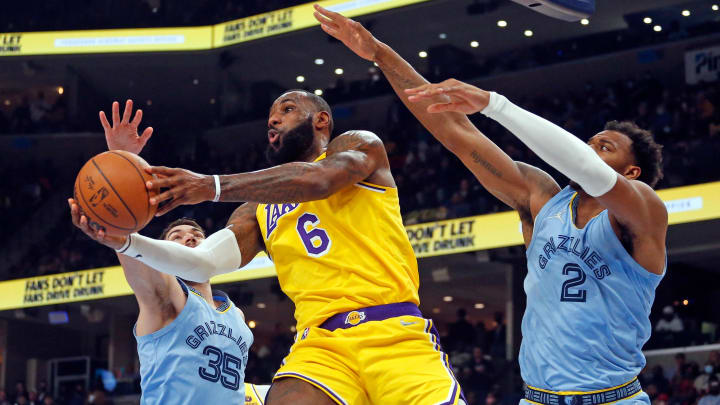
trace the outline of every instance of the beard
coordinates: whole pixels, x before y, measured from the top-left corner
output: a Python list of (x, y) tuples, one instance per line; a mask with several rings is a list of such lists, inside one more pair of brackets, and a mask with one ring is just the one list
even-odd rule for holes
[(266, 149), (265, 153), (267, 161), (272, 165), (278, 165), (290, 162), (301, 160), (308, 150), (312, 145), (314, 138), (314, 130), (311, 116), (306, 120), (295, 127), (282, 134), (280, 139), (279, 148), (275, 149), (269, 143)]
[(569, 183), (568, 183), (571, 188), (577, 191), (581, 191), (582, 189), (580, 185), (574, 181), (570, 180)]

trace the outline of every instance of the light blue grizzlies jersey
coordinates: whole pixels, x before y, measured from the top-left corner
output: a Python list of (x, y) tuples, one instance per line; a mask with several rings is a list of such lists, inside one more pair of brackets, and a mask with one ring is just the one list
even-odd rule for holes
[(244, 381), (249, 349), (253, 341), (252, 333), (243, 320), (238, 310), (223, 292), (213, 291), (214, 300), (225, 302), (217, 309), (208, 304), (200, 295), (179, 281), (187, 296), (185, 307), (174, 321), (165, 327), (149, 335), (137, 336), (142, 392), (141, 405), (168, 404), (181, 405), (216, 404), (244, 404)]
[(590, 220), (583, 229), (576, 228), (571, 204), (577, 193), (571, 188), (566, 187), (546, 203), (536, 217), (533, 236), (527, 251), (528, 274), (524, 282), (524, 288), (527, 295), (527, 306), (522, 322), (522, 341), (519, 360), (523, 379), (529, 386), (554, 391), (590, 391), (611, 388), (628, 382), (640, 373), (646, 362), (641, 349), (652, 333), (649, 318), (656, 288), (663, 276), (647, 272), (634, 260), (623, 246), (613, 230), (606, 210)]

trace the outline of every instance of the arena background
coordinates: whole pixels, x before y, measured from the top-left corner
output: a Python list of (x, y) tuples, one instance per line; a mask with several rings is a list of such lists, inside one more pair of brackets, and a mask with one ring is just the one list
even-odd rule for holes
[[(405, 224), (419, 259), (422, 312), (435, 319), (470, 404), (516, 404), (522, 389), (516, 358), (520, 340), (519, 323), (525, 306), (522, 284), (526, 269), (518, 216), (487, 193), (460, 162), (429, 135), (399, 102), (380, 72), (319, 30), (309, 14), (311, 4), (288, 0), (198, 1), (157, 0), (97, 1), (34, 0), (0, 5), (0, 206), (0, 390), (0, 405), (24, 395), (55, 397), (55, 404), (84, 404), (91, 393), (103, 389), (115, 404), (139, 404), (138, 364), (132, 328), (138, 309), (112, 251), (95, 244), (72, 226), (65, 201), (71, 194), (75, 174), (89, 157), (106, 149), (96, 111), (109, 109), (112, 101), (132, 98), (156, 132), (141, 155), (152, 164), (182, 167), (213, 175), (264, 168), (265, 117), (272, 101), (285, 89), (300, 88), (321, 93), (333, 107), (337, 133), (349, 129), (371, 129), (384, 140), (399, 189)], [(658, 186), (670, 213), (668, 272), (658, 289), (650, 321), (656, 330), (645, 348), (649, 365), (639, 378), (655, 404), (693, 404), (705, 394), (703, 368), (709, 362), (720, 372), (720, 282), (720, 132), (720, 1), (598, 0), (596, 14), (576, 24), (546, 17), (507, 0), (400, 0), (322, 1), (356, 18), (433, 81), (454, 77), (501, 93), (586, 140), (609, 119), (628, 119), (652, 130), (664, 147), (665, 177)], [(247, 371), (247, 381), (267, 384), (293, 339), (293, 306), (280, 290), (270, 260), (260, 255), (248, 268), (213, 280), (244, 310), (256, 336)], [(150, 224), (142, 233), (155, 237), (168, 221), (181, 216), (197, 217), (210, 232), (221, 229), (235, 204), (206, 204), (180, 208)], [(476, 115), (472, 121), (514, 158), (536, 164), (562, 178), (498, 125)]]

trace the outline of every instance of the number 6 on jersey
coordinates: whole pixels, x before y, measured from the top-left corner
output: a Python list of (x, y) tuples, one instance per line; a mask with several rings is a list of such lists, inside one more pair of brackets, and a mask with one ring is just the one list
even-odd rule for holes
[(309, 256), (316, 257), (322, 256), (328, 252), (331, 245), (331, 241), (325, 229), (318, 227), (320, 220), (315, 214), (309, 213), (304, 213), (298, 217), (296, 229)]

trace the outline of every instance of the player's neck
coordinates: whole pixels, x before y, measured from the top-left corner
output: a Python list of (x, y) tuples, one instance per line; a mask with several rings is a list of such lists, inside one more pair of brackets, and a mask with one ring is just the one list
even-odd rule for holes
[(203, 283), (198, 283), (186, 281), (186, 284), (194, 289), (198, 293), (202, 296), (204, 300), (214, 307), (217, 306), (213, 299), (212, 291), (211, 286), (209, 282)]
[(309, 162), (313, 162), (320, 156), (326, 152), (328, 144), (326, 137), (322, 136), (315, 136), (312, 144), (305, 154), (302, 156), (301, 161)]
[(606, 208), (595, 198), (591, 196), (584, 191), (579, 189), (577, 197), (577, 212), (578, 217), (583, 218), (590, 218), (596, 215)]

